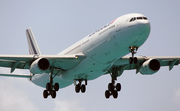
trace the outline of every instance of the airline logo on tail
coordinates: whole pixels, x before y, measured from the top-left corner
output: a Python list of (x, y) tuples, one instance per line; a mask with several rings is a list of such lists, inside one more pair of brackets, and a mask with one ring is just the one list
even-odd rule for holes
[(36, 41), (32, 31), (30, 27), (29, 29), (26, 30), (26, 34), (28, 42), (29, 52), (30, 55), (41, 55), (41, 53), (39, 49), (38, 45)]

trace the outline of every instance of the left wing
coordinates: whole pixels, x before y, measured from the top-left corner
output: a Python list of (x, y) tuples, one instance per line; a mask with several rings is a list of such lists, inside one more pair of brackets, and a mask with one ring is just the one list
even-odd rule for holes
[[(112, 69), (108, 72), (107, 73), (115, 71), (113, 70), (118, 70), (116, 71), (117, 73), (118, 71), (117, 76), (120, 76), (123, 72), (125, 70), (131, 70), (135, 69), (137, 74), (139, 71), (142, 74), (147, 75), (156, 73), (160, 68), (162, 66), (169, 66), (169, 70), (171, 70), (174, 66), (179, 64), (180, 62), (180, 56), (136, 56), (137, 58), (137, 63), (135, 64), (130, 64), (129, 62), (129, 58), (132, 56), (125, 56), (121, 58), (114, 63)], [(153, 70), (153, 69), (154, 66), (154, 69), (157, 69), (155, 70)]]

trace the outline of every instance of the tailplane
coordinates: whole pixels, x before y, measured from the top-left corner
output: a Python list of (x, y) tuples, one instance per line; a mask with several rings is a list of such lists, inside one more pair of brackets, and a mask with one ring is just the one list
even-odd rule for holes
[(29, 28), (26, 30), (27, 42), (28, 40), (29, 54), (32, 55), (41, 55), (41, 53), (35, 38), (34, 36), (31, 28)]

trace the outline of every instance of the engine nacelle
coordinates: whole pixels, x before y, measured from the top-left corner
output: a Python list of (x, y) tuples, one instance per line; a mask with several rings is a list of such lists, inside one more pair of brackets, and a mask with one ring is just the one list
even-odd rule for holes
[(157, 72), (158, 70), (159, 72), (160, 66), (161, 66), (159, 61), (155, 59), (150, 59), (146, 61), (145, 61), (142, 65), (140, 69), (140, 73), (144, 75), (151, 75)]
[(31, 64), (30, 68), (30, 72), (34, 74), (36, 74), (49, 73), (50, 71), (50, 63), (48, 59), (44, 58), (40, 58), (36, 60)]

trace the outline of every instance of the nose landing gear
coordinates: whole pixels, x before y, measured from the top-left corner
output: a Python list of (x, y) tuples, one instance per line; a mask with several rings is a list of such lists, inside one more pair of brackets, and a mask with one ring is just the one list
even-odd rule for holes
[[(85, 84), (82, 84), (82, 82), (83, 80), (78, 80), (80, 82), (77, 84), (75, 83), (75, 92), (78, 93), (80, 92), (80, 89), (82, 93), (85, 93), (86, 90), (87, 80), (85, 80)], [(75, 81), (75, 82), (77, 82)]]
[(134, 57), (134, 54), (136, 54), (138, 49), (138, 47), (136, 46), (130, 46), (129, 49), (130, 53), (131, 51), (132, 57), (129, 58), (129, 62), (131, 65), (134, 61), (134, 64), (137, 64), (137, 60), (138, 62), (137, 57)]

